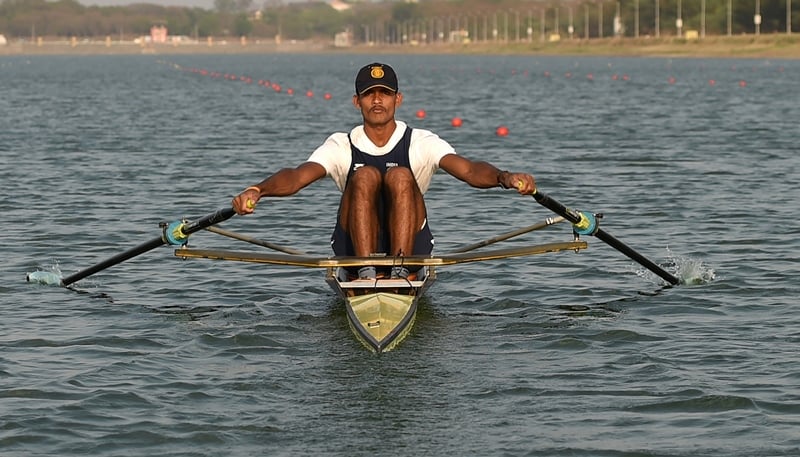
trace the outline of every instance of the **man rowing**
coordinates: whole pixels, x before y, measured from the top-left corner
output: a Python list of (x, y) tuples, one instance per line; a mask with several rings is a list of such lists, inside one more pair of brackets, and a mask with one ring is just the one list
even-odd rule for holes
[[(356, 77), (352, 104), (362, 112), (363, 124), (355, 127), (348, 133), (333, 133), (306, 161), (295, 168), (284, 168), (257, 184), (249, 187), (233, 199), (232, 206), (239, 215), (252, 214), (259, 199), (266, 196), (279, 197), (293, 195), (310, 184), (327, 176), (331, 177), (342, 193), (337, 219), (331, 241), (335, 255), (364, 257), (380, 254), (398, 258), (399, 265), (405, 255), (427, 255), (432, 252), (434, 240), (428, 224), (424, 195), (437, 168), (476, 188), (504, 187), (516, 189), (520, 194), (529, 195), (535, 192), (535, 179), (531, 174), (502, 171), (490, 163), (470, 160), (456, 153), (452, 146), (430, 131), (412, 128), (394, 118), (396, 110), (403, 102), (396, 74), (388, 64), (372, 63), (360, 69)], [(374, 267), (368, 266), (358, 269), (358, 279), (375, 279), (378, 273)], [(394, 278), (407, 278), (410, 270), (397, 265), (387, 273)]]

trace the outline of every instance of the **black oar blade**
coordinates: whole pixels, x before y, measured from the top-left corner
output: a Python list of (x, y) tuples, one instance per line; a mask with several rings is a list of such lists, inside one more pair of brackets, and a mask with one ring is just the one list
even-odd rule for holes
[[(596, 227), (596, 222), (593, 218), (589, 222), (586, 216), (579, 212), (570, 209), (551, 197), (541, 192), (537, 192), (533, 195), (537, 202), (576, 225), (580, 225), (583, 230), (581, 234), (587, 233), (595, 236), (617, 250), (638, 263), (671, 284), (676, 285), (681, 283), (676, 277), (665, 270), (610, 234), (601, 229)], [(590, 227), (586, 227), (588, 221)]]
[[(184, 244), (189, 235), (198, 231), (229, 219), (236, 214), (233, 208), (227, 207), (207, 215), (193, 222), (177, 221), (165, 226), (162, 230), (162, 235), (112, 257), (60, 280), (57, 284), (67, 286), (98, 272), (142, 254), (165, 244), (172, 244), (177, 245)], [(25, 276), (29, 282), (38, 282), (44, 284), (56, 284), (53, 273), (40, 274), (36, 272)]]

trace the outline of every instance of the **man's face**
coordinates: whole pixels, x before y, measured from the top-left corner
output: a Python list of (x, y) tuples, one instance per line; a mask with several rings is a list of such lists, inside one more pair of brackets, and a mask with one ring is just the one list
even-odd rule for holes
[(402, 102), (402, 94), (383, 87), (374, 87), (359, 95), (354, 95), (353, 100), (354, 105), (361, 110), (365, 125), (376, 126), (385, 125), (394, 120), (396, 108), (400, 106)]

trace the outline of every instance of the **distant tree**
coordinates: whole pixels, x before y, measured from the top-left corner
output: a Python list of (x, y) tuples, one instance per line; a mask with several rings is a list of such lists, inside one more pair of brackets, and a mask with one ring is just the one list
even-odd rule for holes
[(220, 13), (227, 14), (231, 14), (235, 12), (236, 6), (236, 0), (214, 0), (214, 9)]
[(253, 0), (215, 0), (214, 4), (217, 11), (224, 14), (233, 14), (238, 13), (247, 12), (251, 9), (253, 4)]
[(394, 21), (401, 22), (419, 18), (421, 14), (420, 8), (418, 3), (411, 3), (399, 2), (392, 5), (392, 18)]
[(318, 37), (331, 37), (342, 30), (345, 22), (342, 15), (326, 3), (311, 3), (302, 5), (292, 5), (284, 7), (272, 8), (266, 10), (262, 20), (265, 24), (269, 25), (271, 30), (281, 34), (284, 38), (302, 40)]
[(243, 14), (238, 14), (234, 22), (234, 31), (236, 36), (249, 36), (253, 29), (252, 23), (251, 23), (246, 14), (242, 13)]

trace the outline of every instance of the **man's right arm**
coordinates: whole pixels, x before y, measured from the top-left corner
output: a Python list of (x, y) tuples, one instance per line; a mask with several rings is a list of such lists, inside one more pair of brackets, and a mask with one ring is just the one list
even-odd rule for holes
[(323, 166), (314, 162), (305, 162), (295, 168), (284, 168), (257, 184), (248, 188), (233, 199), (232, 204), (235, 211), (240, 215), (253, 213), (258, 200), (262, 197), (267, 196), (282, 197), (292, 195), (314, 182), (325, 177), (327, 173)]

